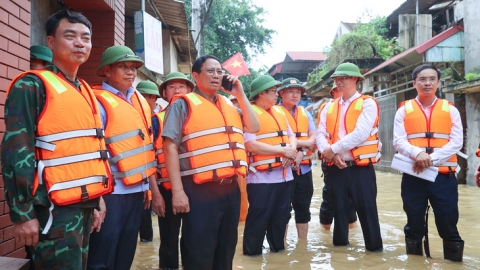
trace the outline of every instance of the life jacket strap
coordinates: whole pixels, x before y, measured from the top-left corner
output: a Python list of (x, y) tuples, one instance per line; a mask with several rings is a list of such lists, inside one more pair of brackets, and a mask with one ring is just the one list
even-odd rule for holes
[(242, 144), (235, 142), (230, 142), (225, 144), (208, 147), (197, 150), (190, 151), (185, 153), (179, 154), (179, 159), (187, 158), (190, 157), (200, 155), (207, 153), (223, 150), (228, 149), (233, 149), (231, 150), (240, 149), (244, 149), (245, 151), (245, 146)]
[(242, 166), (248, 166), (247, 162), (242, 160), (236, 160), (232, 161), (222, 162), (202, 167), (199, 168), (182, 171), (180, 172), (180, 176), (186, 176), (200, 173), (208, 171), (222, 168), (231, 167), (238, 168)]
[(163, 149), (159, 149), (155, 151), (155, 156), (156, 156), (163, 153)]
[(113, 157), (109, 159), (110, 164), (115, 164), (119, 162), (121, 160), (130, 157), (146, 152), (153, 150), (154, 148), (152, 144), (146, 144), (148, 145), (143, 145), (139, 147), (120, 153)]
[(268, 133), (257, 135), (256, 136), (256, 140), (264, 139), (269, 138), (279, 137), (283, 136), (287, 136), (287, 131), (279, 130), (281, 131), (279, 131)]
[(120, 141), (124, 140), (137, 136), (141, 136), (143, 141), (145, 135), (141, 129), (137, 129), (135, 130), (134, 130), (123, 133), (110, 137), (105, 138), (106, 145), (107, 144), (111, 144)]
[(255, 167), (263, 165), (275, 163), (284, 161), (282, 157), (276, 157), (270, 159), (262, 160), (250, 163), (249, 166), (249, 170), (256, 174), (257, 170)]
[(159, 184), (166, 182), (170, 182), (169, 178), (161, 178), (157, 179), (157, 185), (161, 185)]
[(423, 132), (419, 133), (409, 134), (407, 136), (407, 139), (424, 138), (430, 138), (445, 139), (449, 140), (450, 138), (449, 134), (436, 133), (432, 132)]
[(114, 177), (115, 178), (123, 178), (135, 175), (135, 174), (142, 173), (142, 179), (146, 178), (147, 177), (143, 172), (149, 170), (147, 169), (153, 168), (157, 166), (157, 161), (155, 160), (156, 161), (149, 162), (145, 164), (129, 170), (127, 171), (122, 172), (118, 171), (116, 172), (112, 172), (112, 174)]
[(47, 135), (41, 136), (35, 138), (35, 146), (53, 152), (55, 148), (55, 144), (50, 143), (56, 141), (82, 137), (92, 137), (103, 138), (105, 137), (104, 130), (100, 128), (96, 129), (76, 130)]
[(240, 129), (233, 126), (224, 126), (226, 127), (221, 127), (204, 130), (192, 133), (187, 135), (183, 137), (181, 141), (182, 143), (188, 140), (199, 137), (218, 133), (238, 133), (243, 135), (243, 130)]

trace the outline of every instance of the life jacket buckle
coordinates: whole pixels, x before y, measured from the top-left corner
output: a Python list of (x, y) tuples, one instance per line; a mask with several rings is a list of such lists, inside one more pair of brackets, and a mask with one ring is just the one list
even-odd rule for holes
[(226, 133), (234, 133), (233, 128), (233, 126), (225, 126), (225, 129)]
[(295, 136), (298, 138), (301, 137), (301, 132), (295, 132)]
[(149, 127), (148, 130), (148, 132), (150, 136), (153, 135), (153, 127)]
[(102, 183), (104, 188), (108, 188), (108, 186), (109, 178), (105, 176), (104, 176), (102, 180)]
[(433, 152), (433, 148), (431, 147), (426, 147), (425, 150), (427, 151), (424, 151), (428, 154), (434, 153)]
[(105, 136), (104, 130), (102, 128), (98, 128), (97, 130), (96, 128), (96, 137), (99, 138), (104, 138)]
[(285, 143), (281, 143), (280, 146), (282, 147), (286, 147), (288, 145)]
[(108, 151), (106, 150), (102, 150), (98, 151), (100, 152), (100, 158), (105, 161), (106, 160), (108, 160)]
[(235, 142), (230, 142), (228, 143), (229, 145), (229, 149), (235, 150), (238, 149), (237, 143)]
[(433, 134), (435, 133), (431, 132), (425, 132), (425, 138), (433, 138)]
[(233, 168), (240, 168), (242, 166), (240, 162), (240, 160), (232, 160), (232, 164)]
[(81, 201), (84, 202), (89, 200), (89, 195), (87, 191), (83, 191), (85, 192), (82, 192), (81, 197)]
[(282, 162), (281, 157), (275, 157), (275, 162)]
[(280, 136), (284, 136), (283, 130), (279, 130), (281, 131), (277, 131), (277, 135)]
[(145, 140), (145, 135), (142, 130), (139, 130), (139, 134), (142, 140)]
[(271, 172), (273, 171), (272, 165), (270, 162), (268, 165), (268, 171)]

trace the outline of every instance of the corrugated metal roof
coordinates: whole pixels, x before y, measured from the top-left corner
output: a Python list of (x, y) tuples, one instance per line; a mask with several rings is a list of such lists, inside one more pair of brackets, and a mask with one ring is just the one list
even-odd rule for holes
[(286, 53), (293, 61), (302, 60), (322, 61), (325, 61), (327, 57), (328, 56), (321, 52), (288, 52)]
[(364, 76), (371, 74), (401, 59), (414, 52), (421, 54), (459, 31), (463, 31), (463, 27), (458, 25), (453, 27), (452, 27), (445, 31), (437, 35), (421, 44), (406, 50), (401, 53), (396, 55), (364, 74)]

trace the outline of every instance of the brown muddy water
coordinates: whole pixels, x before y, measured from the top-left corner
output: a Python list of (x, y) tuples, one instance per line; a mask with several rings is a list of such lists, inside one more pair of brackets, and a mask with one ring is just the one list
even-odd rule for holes
[[(286, 250), (278, 253), (272, 253), (265, 247), (262, 256), (250, 257), (242, 255), (242, 247), (244, 223), (240, 223), (238, 230), (239, 235), (233, 269), (260, 269), (264, 270), (283, 269), (417, 269), (480, 269), (480, 188), (472, 186), (459, 185), (459, 206), (460, 216), (458, 224), (458, 229), (465, 243), (463, 263), (456, 263), (443, 259), (443, 247), (434, 222), (433, 211), (430, 209), (429, 228), (430, 249), (432, 258), (410, 255), (406, 256), (403, 228), (406, 222), (406, 218), (403, 208), (400, 193), (401, 175), (377, 172), (377, 180), (378, 192), (377, 201), (380, 224), (384, 247), (383, 252), (373, 253), (365, 250), (360, 226), (350, 230), (349, 239), (351, 245), (342, 247), (334, 247), (332, 243), (332, 232), (324, 230), (320, 226), (318, 217), (323, 182), (320, 166), (315, 166), (313, 170), (315, 189), (311, 205), (312, 219), (309, 224), (308, 240), (298, 241), (297, 234), (293, 217), (290, 221), (286, 242)], [(154, 236), (153, 242), (145, 243), (139, 242), (137, 248), (134, 262), (131, 269), (159, 269), (158, 253), (159, 239), (157, 219), (153, 216)], [(264, 246), (269, 247), (265, 240)]]

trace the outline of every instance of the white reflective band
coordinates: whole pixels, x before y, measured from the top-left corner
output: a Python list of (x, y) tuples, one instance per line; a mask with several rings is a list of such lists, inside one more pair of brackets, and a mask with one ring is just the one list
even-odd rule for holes
[(378, 133), (378, 127), (377, 127), (373, 128), (373, 129), (370, 134), (372, 136)]
[(140, 154), (154, 149), (152, 144), (146, 144), (148, 145), (143, 145), (137, 148), (133, 149), (120, 153), (113, 157), (109, 159), (110, 164), (115, 164), (119, 162), (120, 160)]
[[(233, 149), (235, 148), (231, 148), (229, 143), (225, 144), (208, 147), (201, 149), (188, 152), (184, 153), (179, 155), (179, 159), (186, 158), (193, 156), (199, 155), (211, 152), (223, 150), (228, 149)], [(239, 143), (235, 143), (236, 147), (241, 149), (245, 149), (245, 147), (244, 145)]]
[(370, 141), (366, 141), (356, 147), (360, 147), (374, 145), (378, 144), (378, 140), (374, 140)]
[[(423, 138), (427, 138), (427, 133), (414, 133), (416, 134), (411, 134), (407, 135), (407, 139)], [(446, 139), (450, 139), (449, 135), (448, 134), (432, 133), (432, 137), (430, 138)]]
[[(55, 191), (68, 189), (87, 185), (97, 183), (103, 183), (104, 180), (106, 176), (94, 176), (90, 177), (74, 180), (58, 183), (54, 183), (56, 184), (52, 185), (48, 192), (49, 193)], [(47, 222), (42, 232), (42, 234), (47, 234), (53, 222), (53, 218), (52, 211), (54, 207), (54, 202), (50, 201), (51, 205), (49, 209), (49, 217)]]
[(458, 163), (454, 162), (446, 162), (442, 164), (438, 164), (435, 166), (440, 167), (457, 167), (458, 165)]
[(161, 168), (159, 169), (164, 168), (166, 167), (165, 164), (166, 163), (160, 163), (162, 164), (158, 164), (157, 167), (157, 168)]
[(53, 152), (56, 146), (57, 145), (53, 144), (47, 142), (36, 140), (35, 143), (35, 147), (40, 148)]
[[(280, 131), (276, 132), (269, 133), (258, 135), (256, 136), (256, 140), (264, 139), (269, 138), (277, 137), (282, 136), (287, 136), (287, 131)], [(279, 135), (279, 132), (282, 132), (283, 135)]]
[(249, 164), (250, 167), (254, 167), (258, 166), (272, 163), (281, 162), (283, 161), (283, 159), (281, 156), (279, 161), (278, 162), (276, 158), (269, 159), (253, 162)]
[(456, 154), (460, 156), (465, 159), (468, 159), (468, 155), (467, 155), (462, 152), (458, 151)]
[(249, 165), (249, 170), (254, 173), (257, 173), (257, 171), (254, 167), (250, 166)]
[(140, 166), (124, 172), (112, 172), (112, 174), (114, 177), (115, 178), (123, 178), (127, 177), (140, 173), (142, 173), (142, 178), (146, 178), (146, 176), (144, 173), (144, 171), (148, 170), (148, 169), (156, 167), (157, 163), (156, 159), (155, 161), (150, 162)]
[(302, 132), (298, 133), (295, 133), (296, 137), (308, 137), (308, 133)]
[(37, 137), (34, 139), (46, 142), (52, 142), (66, 139), (82, 137), (93, 136), (97, 137), (100, 132), (103, 138), (104, 136), (104, 130), (102, 129), (87, 129), (85, 130), (77, 130), (64, 132), (48, 135)]
[(155, 156), (156, 156), (163, 153), (163, 149), (160, 149), (155, 151)]
[(111, 137), (105, 138), (105, 140), (106, 144), (110, 144), (127, 139), (133, 137), (137, 136), (141, 136), (143, 141), (144, 134), (143, 134), (142, 130), (138, 129), (139, 130), (134, 130), (117, 135)]
[[(181, 142), (184, 142), (190, 139), (196, 138), (202, 136), (219, 133), (227, 132), (227, 127), (218, 127), (220, 128), (215, 128), (201, 131), (195, 132), (185, 136), (182, 138)], [(233, 132), (243, 134), (243, 130), (239, 129), (235, 127), (231, 127), (231, 128)]]
[[(208, 171), (221, 168), (229, 167), (233, 167), (234, 165), (232, 161), (226, 161), (228, 162), (223, 162), (210, 165), (195, 169), (188, 170), (180, 172), (180, 176), (184, 176), (191, 175)], [(248, 164), (244, 161), (239, 161), (241, 166), (248, 166)]]
[(381, 153), (379, 152), (375, 153), (373, 153), (360, 155), (357, 157), (359, 160), (371, 158), (375, 158), (375, 161), (378, 161), (381, 156)]
[(158, 179), (157, 180), (157, 185), (161, 185), (160, 184), (165, 182), (169, 182), (171, 181), (167, 178), (160, 178)]
[(442, 148), (429, 148), (419, 147), (421, 150), (427, 153), (429, 153), (426, 151), (430, 149), (434, 151), (441, 149)]

